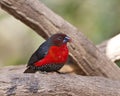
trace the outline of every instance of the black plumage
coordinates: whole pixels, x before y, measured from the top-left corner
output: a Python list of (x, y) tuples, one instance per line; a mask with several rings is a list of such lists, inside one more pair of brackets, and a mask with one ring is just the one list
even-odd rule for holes
[(34, 73), (39, 70), (42, 71), (51, 72), (52, 71), (56, 71), (60, 69), (64, 64), (65, 63), (61, 64), (58, 63), (54, 64), (56, 63), (52, 64), (54, 63), (50, 64), (45, 64), (39, 67), (34, 65), (35, 63), (41, 60), (47, 55), (48, 51), (49, 50), (51, 46), (60, 46), (64, 43), (67, 43), (68, 42), (70, 38), (64, 38), (67, 37), (65, 34), (59, 33), (57, 34), (55, 34), (53, 35), (41, 45), (40, 46), (33, 54), (30, 58), (27, 65), (27, 69), (23, 72), (26, 73)]

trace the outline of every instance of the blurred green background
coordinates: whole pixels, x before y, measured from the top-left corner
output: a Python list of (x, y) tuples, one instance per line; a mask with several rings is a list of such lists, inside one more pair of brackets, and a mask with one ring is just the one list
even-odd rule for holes
[[(120, 0), (39, 0), (41, 1), (56, 13), (63, 17), (66, 20), (75, 26), (82, 32), (91, 40), (96, 44), (98, 44), (107, 39), (119, 33), (120, 29), (119, 24), (120, 26)], [(18, 20), (17, 20), (1, 9), (0, 10), (0, 66), (22, 64), (26, 64), (28, 60), (31, 55), (38, 47), (43, 41), (44, 39), (39, 36), (29, 28)]]

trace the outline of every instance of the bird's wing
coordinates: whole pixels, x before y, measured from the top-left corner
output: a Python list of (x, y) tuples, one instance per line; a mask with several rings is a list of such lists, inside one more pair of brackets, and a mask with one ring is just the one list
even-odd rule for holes
[(27, 66), (35, 65), (33, 64), (40, 60), (44, 58), (48, 52), (49, 48), (49, 44), (46, 42), (44, 42), (33, 54), (30, 58), (28, 62), (28, 64)]

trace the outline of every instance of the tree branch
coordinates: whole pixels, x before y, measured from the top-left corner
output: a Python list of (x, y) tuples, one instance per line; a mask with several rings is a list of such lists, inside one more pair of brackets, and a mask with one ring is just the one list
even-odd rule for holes
[(117, 35), (110, 39), (106, 41), (105, 41), (97, 46), (100, 50), (102, 52), (106, 54), (108, 56), (106, 57), (110, 57), (108, 58), (113, 61), (113, 62), (117, 60), (120, 60), (120, 42), (119, 44), (120, 38), (120, 34)]
[(120, 81), (114, 81), (101, 77), (88, 77), (77, 75), (63, 74), (65, 75), (59, 74), (59, 75), (55, 73), (41, 74), (21, 74), (22, 71), (23, 73), (24, 67), (25, 66), (18, 66), (16, 67), (8, 67), (0, 69), (0, 73), (2, 73), (0, 76), (0, 96), (5, 96), (3, 95), (10, 96), (14, 96), (12, 95), (19, 96), (57, 96), (120, 96)]
[(120, 70), (117, 65), (113, 63), (103, 54), (97, 49), (95, 45), (90, 42), (86, 37), (73, 26), (57, 15), (49, 9), (43, 4), (37, 0), (1, 0), (0, 3), (1, 8), (5, 10), (15, 17), (16, 18), (20, 20), (24, 23), (29, 26), (34, 30), (40, 35), (45, 38), (47, 38), (52, 34), (59, 32), (61, 32), (69, 35), (73, 40), (73, 41), (69, 46), (70, 51), (70, 55), (72, 58), (75, 64), (87, 75), (95, 75), (108, 77), (114, 79), (119, 79), (120, 81)]

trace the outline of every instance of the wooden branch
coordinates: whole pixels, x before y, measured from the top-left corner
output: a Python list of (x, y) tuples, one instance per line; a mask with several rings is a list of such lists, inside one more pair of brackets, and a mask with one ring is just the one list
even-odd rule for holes
[(79, 70), (80, 69), (87, 75), (95, 75), (108, 77), (114, 79), (119, 79), (120, 81), (120, 70), (117, 65), (113, 63), (103, 54), (97, 49), (95, 45), (90, 42), (86, 37), (73, 26), (57, 15), (49, 9), (43, 4), (37, 0), (1, 0), (0, 3), (1, 8), (5, 10), (16, 18), (20, 20), (24, 23), (29, 26), (33, 29), (40, 35), (45, 38), (46, 38), (52, 34), (59, 32), (61, 32), (69, 35), (73, 40), (73, 41), (69, 46), (70, 51), (70, 55), (72, 58), (75, 64), (79, 66)]
[(25, 66), (19, 66), (15, 67), (11, 67), (1, 68), (0, 71), (0, 96), (120, 96), (120, 81), (116, 81), (110, 80), (106, 78), (100, 77), (90, 77), (77, 75), (63, 74), (65, 75), (59, 74), (59, 75), (55, 73), (41, 74), (38, 73), (34, 74), (21, 74), (22, 71), (23, 73), (24, 67)]
[(106, 57), (110, 57), (108, 58), (113, 61), (113, 62), (117, 60), (120, 60), (120, 42), (119, 44), (120, 38), (120, 34), (119, 34), (114, 37), (106, 41), (105, 41), (97, 46), (100, 50), (102, 52), (106, 54), (108, 56)]

